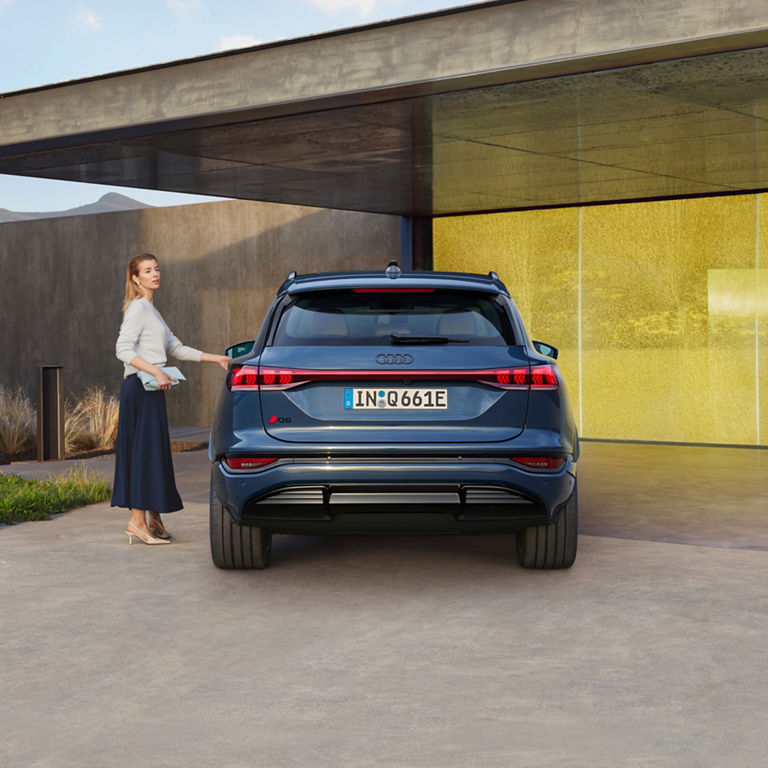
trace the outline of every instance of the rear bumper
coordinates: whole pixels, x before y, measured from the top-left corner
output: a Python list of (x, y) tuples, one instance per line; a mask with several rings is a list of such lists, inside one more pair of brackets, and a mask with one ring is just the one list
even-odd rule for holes
[(518, 468), (505, 459), (442, 460), (320, 459), (284, 459), (278, 464), (256, 472), (232, 472), (218, 460), (212, 466), (212, 482), (217, 495), (235, 520), (247, 525), (264, 527), (279, 533), (481, 533), (510, 532), (522, 527), (554, 521), (575, 487), (575, 462), (569, 457), (558, 473), (528, 471)]

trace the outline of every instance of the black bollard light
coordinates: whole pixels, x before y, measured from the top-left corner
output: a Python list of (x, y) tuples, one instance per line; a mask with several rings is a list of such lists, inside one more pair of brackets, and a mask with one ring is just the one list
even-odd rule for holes
[(38, 426), (37, 441), (37, 461), (63, 460), (65, 451), (63, 379), (63, 366), (41, 366), (38, 384), (37, 417)]

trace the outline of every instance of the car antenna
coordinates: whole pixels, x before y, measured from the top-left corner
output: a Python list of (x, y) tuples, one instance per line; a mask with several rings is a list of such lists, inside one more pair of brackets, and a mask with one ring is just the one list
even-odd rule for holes
[(385, 270), (385, 274), (390, 278), (394, 279), (400, 276), (401, 272), (400, 267), (397, 262), (393, 260), (389, 262), (388, 266)]

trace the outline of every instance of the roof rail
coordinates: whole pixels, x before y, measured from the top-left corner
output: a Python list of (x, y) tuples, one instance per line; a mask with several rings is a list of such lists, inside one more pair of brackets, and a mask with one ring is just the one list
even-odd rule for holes
[(283, 283), (278, 290), (278, 295), (284, 292), (288, 288), (289, 284), (293, 283), (297, 278), (297, 272), (292, 270), (286, 279)]

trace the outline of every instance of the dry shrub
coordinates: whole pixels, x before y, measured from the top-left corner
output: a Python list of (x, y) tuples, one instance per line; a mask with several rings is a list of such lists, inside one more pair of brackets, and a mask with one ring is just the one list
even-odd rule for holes
[(103, 388), (92, 388), (73, 404), (67, 403), (65, 422), (65, 451), (70, 452), (97, 450), (110, 450), (115, 447), (118, 421), (119, 401), (115, 396), (108, 396)]
[(11, 458), (24, 455), (34, 450), (36, 443), (36, 434), (37, 430), (36, 411), (32, 401), (21, 388), (13, 390), (8, 389), (0, 385), (0, 452)]

